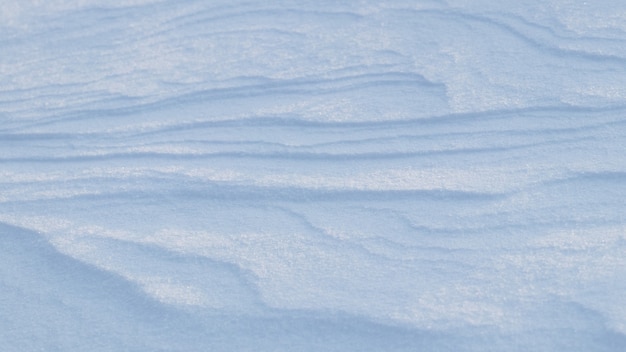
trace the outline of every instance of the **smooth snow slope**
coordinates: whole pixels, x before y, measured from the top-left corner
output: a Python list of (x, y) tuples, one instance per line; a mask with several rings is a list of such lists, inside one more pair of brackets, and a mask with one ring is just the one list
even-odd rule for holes
[(626, 351), (626, 3), (615, 1), (526, 0), (522, 1), (206, 1), (7, 0), (0, 2), (0, 351)]

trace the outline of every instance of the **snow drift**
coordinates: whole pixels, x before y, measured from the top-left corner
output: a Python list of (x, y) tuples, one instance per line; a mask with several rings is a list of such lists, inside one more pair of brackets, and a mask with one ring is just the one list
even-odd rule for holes
[(136, 351), (277, 350), (622, 351), (626, 346), (626, 119), (626, 6), (612, 2), (524, 1), (509, 4), (487, 1), (308, 2), (98, 1), (67, 0), (0, 4), (0, 316), (0, 347), (4, 350), (131, 350)]

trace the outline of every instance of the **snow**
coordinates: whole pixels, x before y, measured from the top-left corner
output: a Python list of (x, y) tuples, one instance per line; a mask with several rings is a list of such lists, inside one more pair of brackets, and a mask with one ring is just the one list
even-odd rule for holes
[(626, 340), (626, 5), (611, 1), (530, 0), (518, 1), (252, 1), (95, 0), (9, 1), (0, 2), (0, 290), (0, 351), (623, 351)]

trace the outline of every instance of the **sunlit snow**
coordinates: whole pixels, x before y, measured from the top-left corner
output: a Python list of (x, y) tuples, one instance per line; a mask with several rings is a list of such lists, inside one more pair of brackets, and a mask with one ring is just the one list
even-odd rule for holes
[(319, 1), (79, 0), (34, 1), (0, 0), (0, 351), (626, 351), (626, 1), (527, 0)]

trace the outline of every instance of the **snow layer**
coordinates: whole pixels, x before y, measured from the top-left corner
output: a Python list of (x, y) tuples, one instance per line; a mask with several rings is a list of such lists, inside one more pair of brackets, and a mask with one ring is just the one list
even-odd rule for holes
[(615, 1), (348, 1), (154, 1), (59, 0), (55, 1), (5, 1), (0, 4), (0, 333), (2, 351), (418, 351), (624, 351), (626, 340), (626, 5)]

